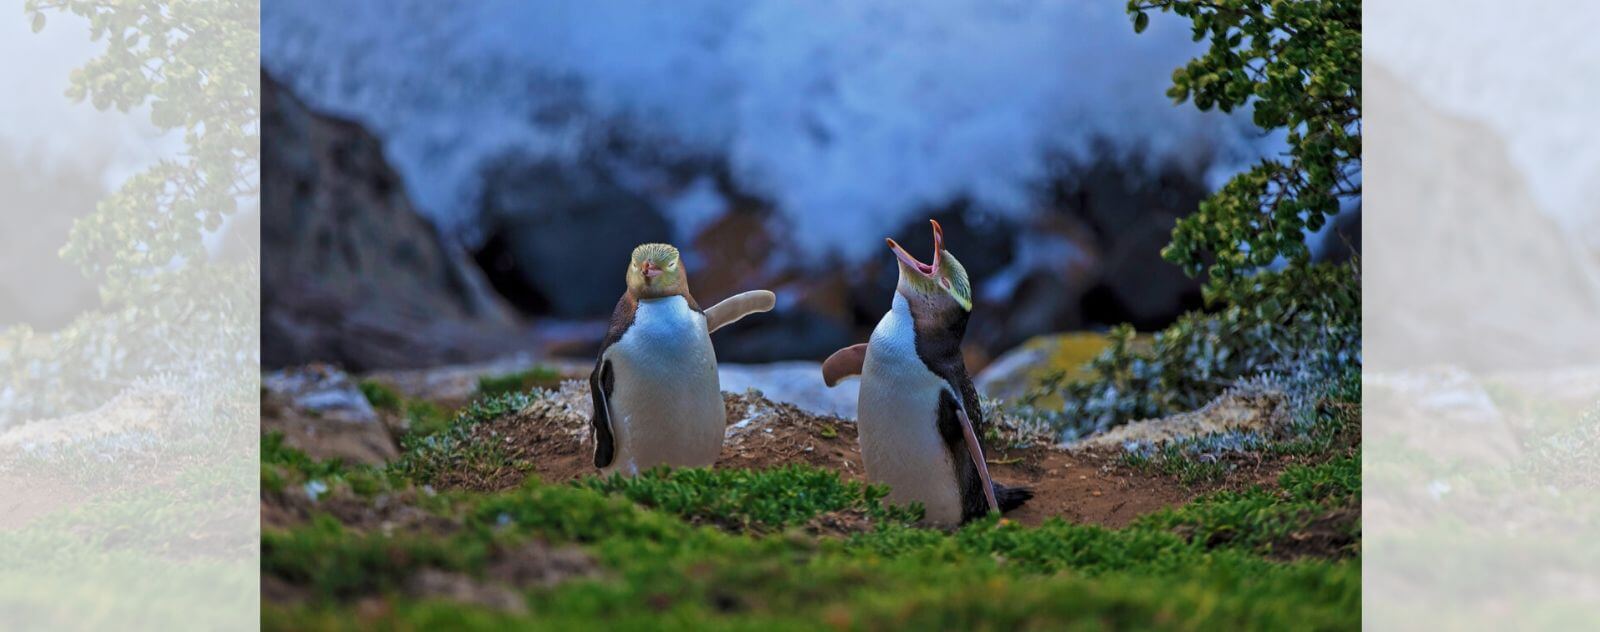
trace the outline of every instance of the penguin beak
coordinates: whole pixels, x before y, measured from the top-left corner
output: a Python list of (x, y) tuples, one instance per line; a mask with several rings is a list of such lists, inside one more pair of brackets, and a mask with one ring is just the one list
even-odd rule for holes
[(652, 262), (647, 261), (641, 264), (641, 272), (647, 283), (662, 274), (662, 270)]
[(934, 253), (931, 265), (922, 263), (911, 255), (891, 238), (886, 238), (887, 244), (902, 264), (930, 278), (937, 278), (942, 249), (942, 228), (937, 221), (929, 219), (932, 225), (934, 238)]

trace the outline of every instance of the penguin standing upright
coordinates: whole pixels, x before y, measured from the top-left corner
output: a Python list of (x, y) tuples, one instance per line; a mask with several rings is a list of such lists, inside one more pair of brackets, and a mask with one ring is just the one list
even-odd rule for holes
[(976, 390), (965, 368), (960, 349), (971, 309), (971, 286), (963, 266), (944, 248), (941, 226), (934, 220), (934, 256), (931, 265), (919, 262), (891, 239), (886, 240), (899, 262), (899, 278), (891, 309), (880, 321), (868, 342), (837, 351), (823, 365), (824, 380), (830, 387), (848, 375), (861, 374), (858, 408), (858, 436), (868, 480), (890, 486), (888, 502), (901, 505), (919, 501), (925, 508), (924, 523), (949, 528), (996, 511), (1011, 510), (1033, 496), (1029, 489), (996, 486), (990, 478), (978, 437), (984, 420)]
[(643, 244), (634, 249), (626, 275), (627, 289), (616, 307), (590, 379), (593, 407), (592, 424), (595, 440), (594, 464), (606, 475), (619, 472), (630, 476), (653, 466), (710, 467), (719, 456), (726, 425), (726, 415), (710, 333), (749, 314), (771, 310), (775, 298), (771, 292), (757, 290), (736, 295), (703, 312), (690, 293), (678, 250), (667, 244)]

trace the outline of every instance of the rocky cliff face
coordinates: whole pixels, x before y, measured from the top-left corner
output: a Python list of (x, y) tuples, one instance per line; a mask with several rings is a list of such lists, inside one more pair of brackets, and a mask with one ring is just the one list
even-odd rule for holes
[(325, 360), (356, 370), (390, 367), (423, 366), (474, 359), (511, 351), (507, 342), (519, 335), (518, 315), (487, 287), (480, 271), (411, 207), (398, 176), (385, 160), (381, 143), (357, 124), (313, 113), (269, 76), (262, 77), (262, 363), (269, 368)]

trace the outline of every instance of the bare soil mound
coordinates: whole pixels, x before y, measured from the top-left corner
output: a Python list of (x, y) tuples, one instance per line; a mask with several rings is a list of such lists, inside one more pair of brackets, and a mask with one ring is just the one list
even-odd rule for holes
[[(1053, 516), (1070, 522), (1122, 526), (1141, 515), (1186, 502), (1210, 488), (1184, 486), (1170, 477), (1139, 472), (1121, 464), (1114, 449), (1101, 447), (1068, 451), (1046, 446), (991, 451), (988, 456), (993, 477), (1004, 484), (1032, 487), (1035, 498), (1006, 517), (1022, 524), (1037, 524)], [(588, 384), (569, 380), (556, 392), (515, 413), (483, 422), (472, 429), (471, 441), (503, 451), (505, 466), (489, 472), (448, 472), (437, 483), (441, 486), (481, 490), (507, 489), (519, 485), (532, 474), (547, 482), (564, 482), (597, 472), (592, 463), (593, 445), (589, 424), (590, 404)], [(790, 404), (768, 400), (756, 391), (725, 394), (729, 424), (718, 467), (761, 469), (799, 462), (838, 471), (848, 480), (863, 480), (864, 476), (854, 422), (836, 417), (808, 413)], [(817, 525), (820, 530), (835, 531), (840, 525)]]

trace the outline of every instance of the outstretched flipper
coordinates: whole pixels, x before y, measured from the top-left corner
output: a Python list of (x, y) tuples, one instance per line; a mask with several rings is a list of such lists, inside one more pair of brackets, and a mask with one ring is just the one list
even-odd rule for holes
[(861, 374), (867, 350), (868, 343), (859, 343), (837, 351), (824, 361), (822, 365), (823, 378), (826, 386), (831, 387), (837, 385), (840, 381), (849, 376)]
[(609, 398), (614, 386), (614, 378), (610, 362), (602, 355), (590, 377), (593, 412), (591, 423), (596, 442), (594, 457), (594, 463), (597, 468), (605, 468), (611, 464), (615, 456), (614, 434), (611, 425)]
[(732, 296), (704, 310), (708, 332), (714, 332), (723, 327), (737, 321), (750, 314), (770, 311), (775, 305), (775, 294), (766, 290), (752, 290)]

